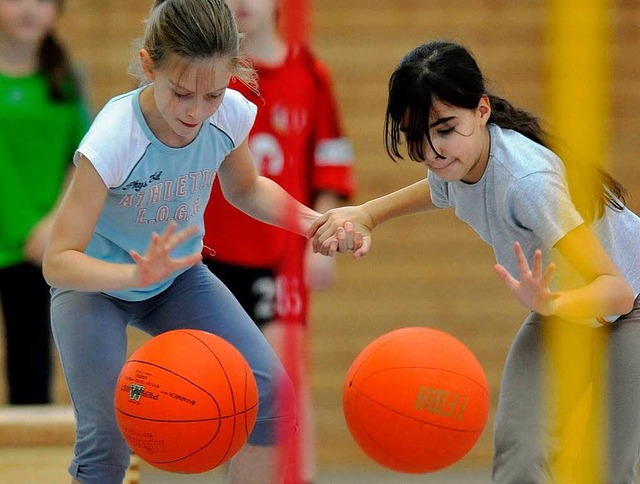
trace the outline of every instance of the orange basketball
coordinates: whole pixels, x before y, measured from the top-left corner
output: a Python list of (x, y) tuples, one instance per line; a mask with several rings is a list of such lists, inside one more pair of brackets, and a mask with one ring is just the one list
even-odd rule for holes
[(483, 369), (471, 351), (457, 339), (445, 332), (423, 327), (408, 327), (389, 332), (370, 343), (356, 358), (349, 369), (344, 386), (343, 405), (346, 422), (355, 441), (366, 454), (382, 466), (404, 473), (425, 473), (442, 469), (460, 460), (474, 446), (484, 429), (488, 418), (489, 399), (488, 386)]
[(252, 371), (239, 351), (224, 339), (204, 331), (192, 330), (173, 330), (155, 337), (143, 344), (126, 362), (117, 381), (114, 400), (116, 417), (120, 430), (133, 451), (151, 465), (167, 471), (179, 473), (198, 473), (207, 471), (227, 461), (244, 445), (255, 424), (258, 407), (258, 391)]

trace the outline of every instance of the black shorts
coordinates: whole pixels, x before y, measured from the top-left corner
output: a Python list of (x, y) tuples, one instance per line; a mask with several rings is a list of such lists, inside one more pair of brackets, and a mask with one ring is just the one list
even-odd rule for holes
[(276, 276), (274, 270), (266, 268), (251, 268), (225, 263), (212, 259), (205, 258), (204, 262), (208, 267), (231, 291), (259, 328), (273, 321), (276, 315)]

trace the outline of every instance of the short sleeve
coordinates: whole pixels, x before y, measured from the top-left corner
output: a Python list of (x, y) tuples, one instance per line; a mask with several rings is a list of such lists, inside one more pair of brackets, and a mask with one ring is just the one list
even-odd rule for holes
[(583, 224), (584, 220), (573, 204), (568, 188), (564, 179), (559, 173), (549, 171), (533, 173), (516, 181), (508, 193), (507, 205), (510, 209), (510, 214), (513, 223), (517, 226), (531, 231), (539, 237), (547, 248), (551, 248), (570, 231)]
[(240, 92), (232, 89), (227, 89), (222, 103), (216, 112), (212, 115), (213, 123), (221, 129), (231, 138), (234, 148), (238, 147), (248, 136), (254, 124), (257, 113), (257, 106), (244, 97)]
[(450, 200), (448, 190), (448, 183), (435, 175), (431, 171), (427, 171), (427, 178), (430, 188), (431, 200), (436, 207), (443, 208), (447, 208), (452, 206)]

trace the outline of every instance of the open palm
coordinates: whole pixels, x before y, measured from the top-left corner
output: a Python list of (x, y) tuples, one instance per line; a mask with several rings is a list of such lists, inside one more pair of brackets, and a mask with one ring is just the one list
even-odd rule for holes
[(530, 268), (525, 255), (519, 243), (517, 241), (514, 246), (517, 263), (520, 274), (520, 280), (513, 277), (504, 266), (496, 263), (495, 272), (506, 285), (514, 297), (524, 306), (541, 314), (547, 316), (555, 313), (555, 303), (560, 294), (551, 291), (549, 285), (556, 266), (552, 263), (547, 266), (546, 270), (542, 271), (542, 255), (540, 250), (535, 251), (532, 267)]
[(146, 254), (142, 255), (133, 249), (130, 254), (137, 266), (138, 270), (138, 281), (140, 286), (146, 286), (159, 281), (165, 278), (175, 271), (187, 267), (191, 266), (201, 260), (201, 253), (199, 252), (178, 258), (172, 258), (170, 254), (172, 250), (182, 243), (196, 234), (199, 227), (194, 225), (180, 231), (176, 232), (177, 226), (177, 222), (171, 222), (167, 228), (161, 235), (154, 232)]

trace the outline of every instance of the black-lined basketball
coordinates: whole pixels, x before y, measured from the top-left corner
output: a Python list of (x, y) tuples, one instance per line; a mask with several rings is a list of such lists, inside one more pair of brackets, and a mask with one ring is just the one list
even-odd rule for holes
[(464, 344), (446, 332), (426, 327), (409, 327), (392, 331), (381, 336), (365, 347), (350, 366), (344, 386), (343, 406), (346, 422), (353, 437), (363, 451), (382, 466), (405, 473), (423, 473), (435, 471), (451, 465), (461, 459), (475, 445), (487, 423), (489, 404), (488, 384), (483, 369), (473, 354)]
[(238, 350), (224, 339), (204, 331), (192, 330), (175, 330), (164, 333), (149, 340), (133, 353), (122, 368), (116, 387), (114, 401), (117, 421), (121, 432), (135, 454), (157, 468), (176, 473), (201, 473), (217, 467), (231, 458), (245, 443), (254, 426), (258, 408), (258, 393), (255, 379), (247, 362)]

